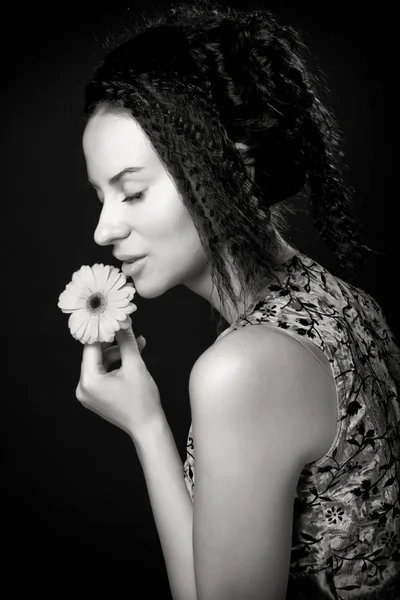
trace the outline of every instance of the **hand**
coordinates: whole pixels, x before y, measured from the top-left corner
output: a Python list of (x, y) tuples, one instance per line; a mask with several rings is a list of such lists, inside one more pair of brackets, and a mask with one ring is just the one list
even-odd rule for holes
[[(135, 440), (137, 436), (163, 413), (158, 387), (148, 371), (140, 353), (146, 344), (143, 337), (143, 342), (137, 341), (133, 332), (131, 323), (129, 327), (116, 332), (116, 340), (118, 344), (107, 348), (105, 344), (97, 343), (84, 345), (80, 380), (76, 390), (76, 396), (82, 405), (123, 430)], [(107, 372), (112, 363), (121, 359), (121, 368)]]

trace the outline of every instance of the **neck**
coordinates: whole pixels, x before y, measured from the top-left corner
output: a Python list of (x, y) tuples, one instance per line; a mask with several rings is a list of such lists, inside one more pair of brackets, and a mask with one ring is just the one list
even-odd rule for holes
[[(235, 309), (229, 301), (227, 307), (222, 307), (217, 293), (214, 294), (210, 301), (213, 307), (221, 313), (223, 317), (230, 325), (236, 322), (240, 316), (244, 314), (247, 307), (247, 312), (251, 311), (260, 301), (266, 297), (267, 292), (267, 288), (271, 282), (267, 282), (254, 297), (249, 297), (239, 303), (239, 310)], [(298, 251), (277, 234), (280, 245), (280, 253), (279, 264), (287, 263)], [(237, 281), (233, 276), (233, 286), (236, 293), (239, 294), (239, 286)]]
[[(255, 297), (248, 296), (247, 298), (241, 300), (237, 310), (228, 299), (227, 305), (223, 307), (216, 288), (212, 283), (208, 264), (203, 271), (199, 272), (191, 280), (187, 280), (184, 285), (189, 289), (202, 297), (210, 303), (222, 316), (229, 324), (235, 323), (237, 319), (247, 311), (252, 309), (261, 299), (265, 298), (267, 292), (267, 288), (270, 282), (263, 284)], [(279, 263), (282, 264), (289, 260), (298, 251), (291, 246), (277, 233), (280, 251)], [(238, 279), (231, 270), (228, 262), (227, 264), (235, 294), (239, 297), (240, 293), (240, 288)]]

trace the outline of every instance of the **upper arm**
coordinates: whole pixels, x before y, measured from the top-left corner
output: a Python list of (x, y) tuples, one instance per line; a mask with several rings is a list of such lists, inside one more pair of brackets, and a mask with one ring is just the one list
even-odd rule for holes
[(312, 387), (304, 367), (311, 364), (308, 352), (286, 336), (273, 336), (273, 345), (263, 341), (262, 348), (255, 343), (246, 345), (246, 334), (237, 335), (201, 357), (192, 371), (189, 384), (193, 432), (196, 454), (196, 470), (193, 523), (193, 542), (196, 585), (199, 600), (283, 600), (286, 596), (292, 537), (293, 505), (299, 475), (307, 460), (306, 420), (311, 416), (304, 411)]

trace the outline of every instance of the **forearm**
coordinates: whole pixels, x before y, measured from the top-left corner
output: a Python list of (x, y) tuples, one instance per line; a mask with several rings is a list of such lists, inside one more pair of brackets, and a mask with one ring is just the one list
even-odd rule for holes
[(193, 506), (183, 476), (183, 464), (177, 449), (173, 435), (164, 414), (155, 426), (139, 439), (133, 439), (143, 469), (153, 513), (161, 544), (167, 571), (172, 596), (174, 600), (197, 600), (195, 581), (192, 537), (193, 517)]

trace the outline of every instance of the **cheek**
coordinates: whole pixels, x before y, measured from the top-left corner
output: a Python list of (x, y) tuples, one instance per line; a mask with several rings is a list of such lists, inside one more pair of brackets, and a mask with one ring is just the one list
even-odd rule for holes
[(157, 235), (158, 242), (165, 246), (164, 250), (168, 253), (177, 251), (178, 250), (182, 253), (187, 253), (192, 254), (196, 248), (201, 247), (199, 235), (188, 212), (178, 198), (173, 204), (165, 205), (162, 210), (159, 210), (157, 214), (157, 222), (153, 221), (152, 228), (153, 232)]
[(192, 277), (206, 267), (206, 261), (204, 251), (202, 247), (198, 233), (189, 215), (185, 214), (181, 214), (178, 219), (169, 219), (164, 221), (162, 229), (159, 236), (155, 242), (154, 248), (157, 248), (157, 261), (160, 267), (160, 271), (164, 268), (164, 274), (168, 274), (168, 279), (172, 282), (179, 283), (188, 277)]

